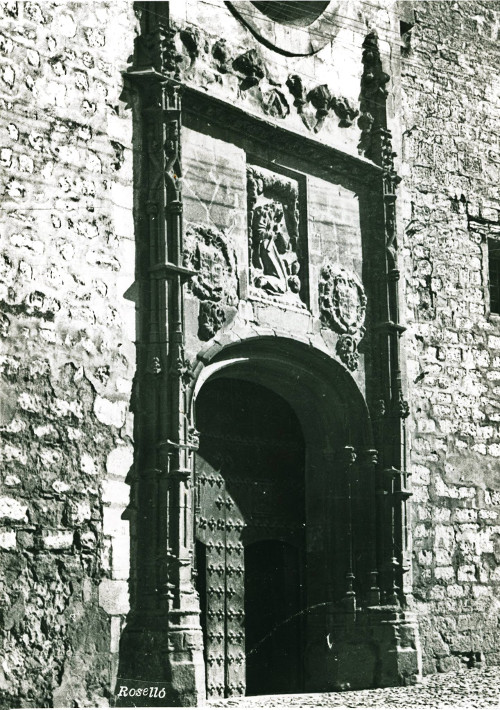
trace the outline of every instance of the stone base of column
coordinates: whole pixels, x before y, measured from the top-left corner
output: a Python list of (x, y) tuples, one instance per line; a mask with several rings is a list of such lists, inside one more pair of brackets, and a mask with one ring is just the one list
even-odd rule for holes
[(165, 618), (147, 619), (133, 619), (124, 629), (120, 643), (120, 657), (117, 681), (111, 704), (112, 707), (132, 707), (199, 706), (204, 704), (206, 699), (202, 633), (197, 615), (175, 612), (170, 613), (168, 626)]
[(406, 685), (414, 684), (419, 681), (422, 675), (422, 662), (418, 628), (416, 616), (412, 612), (402, 611), (396, 607), (378, 606), (364, 609), (357, 609), (355, 616), (345, 614), (342, 609), (332, 615), (332, 625), (329, 635), (327, 671), (324, 687), (316, 689), (324, 691), (335, 691)]

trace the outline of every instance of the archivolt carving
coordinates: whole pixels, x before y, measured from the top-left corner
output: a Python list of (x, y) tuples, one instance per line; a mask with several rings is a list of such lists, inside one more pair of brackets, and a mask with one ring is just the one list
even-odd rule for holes
[(209, 340), (225, 322), (226, 316), (224, 306), (234, 306), (237, 302), (237, 287), (236, 264), (234, 252), (225, 235), (218, 231), (202, 226), (191, 226), (187, 228), (184, 240), (184, 246), (183, 265), (198, 272), (191, 280), (189, 287), (193, 294), (200, 299), (199, 326), (198, 336), (203, 340)]
[(303, 301), (300, 294), (302, 285), (300, 277), (302, 258), (299, 227), (298, 186), (296, 181), (260, 168), (247, 169), (250, 267), (250, 284), (263, 293), (304, 308)]

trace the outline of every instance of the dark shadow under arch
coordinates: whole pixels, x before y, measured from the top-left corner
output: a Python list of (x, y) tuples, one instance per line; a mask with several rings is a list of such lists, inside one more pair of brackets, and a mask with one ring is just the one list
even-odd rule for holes
[(303, 688), (304, 664), (304, 605), (305, 591), (304, 587), (303, 550), (280, 540), (260, 540), (245, 547), (246, 594), (245, 601), (246, 677), (246, 695), (302, 692)]
[(191, 415), (194, 421), (194, 401), (201, 387), (208, 377), (232, 376), (262, 384), (283, 397), (294, 409), (304, 429), (313, 429), (317, 432), (318, 419), (323, 430), (337, 427), (342, 433), (343, 444), (367, 448), (373, 447), (373, 437), (369, 411), (364, 397), (350, 373), (339, 363), (327, 354), (306, 344), (290, 338), (271, 336), (258, 336), (224, 346), (211, 346), (210, 357), (204, 357), (191, 388)]

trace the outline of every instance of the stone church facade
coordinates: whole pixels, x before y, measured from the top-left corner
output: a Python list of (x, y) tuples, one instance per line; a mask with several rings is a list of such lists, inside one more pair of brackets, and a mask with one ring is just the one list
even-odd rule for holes
[(329, 691), (414, 683), (425, 673), (500, 661), (498, 586), (500, 582), (500, 281), (498, 44), (500, 5), (495, 1), (224, 2), (220, 0), (72, 3), (2, 0), (0, 33), (1, 290), (2, 462), (0, 501), (1, 698), (8, 706), (119, 706), (142, 705), (192, 705), (240, 695)]

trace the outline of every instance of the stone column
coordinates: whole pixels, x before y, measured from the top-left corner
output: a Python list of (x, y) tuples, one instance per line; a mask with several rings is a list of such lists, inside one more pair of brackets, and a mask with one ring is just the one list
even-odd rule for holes
[(379, 569), (379, 546), (378, 542), (381, 513), (377, 498), (376, 466), (378, 461), (376, 449), (367, 449), (362, 452), (361, 459), (361, 463), (367, 478), (370, 509), (370, 522), (369, 526), (370, 542), (369, 552), (370, 556), (370, 576), (368, 598), (368, 604), (371, 606), (376, 606), (380, 604)]
[(380, 454), (379, 473), (380, 483), (378, 487), (385, 530), (381, 530), (384, 561), (381, 568), (388, 604), (405, 603), (404, 587), (406, 591), (409, 585), (403, 583), (403, 577), (408, 566), (408, 543), (409, 539), (406, 502), (408, 497), (405, 455), (406, 451), (404, 419), (407, 415), (408, 405), (403, 396), (400, 339), (406, 328), (399, 323), (399, 291), (398, 246), (396, 216), (396, 189), (400, 179), (395, 170), (391, 133), (387, 126), (387, 85), (391, 78), (383, 70), (376, 31), (368, 33), (363, 44), (363, 73), (361, 83), (361, 107), (362, 143), (366, 157), (372, 159), (381, 169), (380, 185), (374, 197), (379, 203), (376, 211), (377, 231), (380, 238), (380, 248), (375, 256), (371, 277), (376, 295), (374, 333), (374, 375), (378, 383), (374, 389), (372, 408), (374, 414), (380, 402), (384, 411), (377, 421), (377, 444)]
[(355, 577), (354, 573), (353, 554), (353, 517), (352, 480), (351, 480), (353, 465), (355, 464), (357, 456), (355, 450), (352, 446), (345, 446), (340, 453), (341, 461), (341, 469), (344, 474), (345, 487), (346, 515), (345, 521), (347, 546), (345, 558), (346, 558), (346, 590), (345, 595), (342, 601), (346, 610), (355, 614), (356, 610), (356, 596), (354, 588)]
[(198, 600), (193, 581), (193, 452), (198, 444), (187, 415), (187, 388), (193, 375), (184, 354), (184, 283), (195, 273), (182, 266), (183, 240), (182, 224), (181, 91), (175, 72), (175, 58), (168, 21), (168, 3), (139, 3), (142, 32), (136, 47), (134, 66), (127, 76), (139, 95), (140, 115), (137, 120), (141, 147), (136, 174), (140, 183), (137, 238), (137, 269), (139, 276), (139, 302), (138, 365), (135, 395), (136, 427), (136, 453), (135, 500), (137, 509), (135, 530), (136, 550), (134, 561), (136, 582), (129, 622), (123, 640), (124, 668), (131, 679), (162, 684), (167, 694), (157, 701), (161, 705), (198, 705), (205, 700), (205, 676)]

